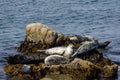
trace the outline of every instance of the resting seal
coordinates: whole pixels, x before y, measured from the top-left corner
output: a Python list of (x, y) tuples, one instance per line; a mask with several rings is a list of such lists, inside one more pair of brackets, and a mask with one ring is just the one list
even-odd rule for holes
[(47, 57), (46, 57), (44, 61), (44, 62), (47, 66), (54, 65), (65, 64), (69, 62), (70, 61), (66, 58), (62, 56), (58, 55), (51, 55)]
[(75, 57), (77, 55), (85, 53), (89, 53), (91, 51), (96, 50), (100, 51), (100, 49), (104, 48), (110, 44), (111, 42), (112, 41), (99, 42), (97, 40), (97, 42), (93, 40), (94, 41), (88, 41), (82, 42), (82, 44), (77, 50), (71, 57)]
[(89, 41), (93, 41), (98, 42), (94, 37), (87, 35), (83, 36), (79, 35), (74, 35), (76, 36), (71, 36), (69, 37), (70, 41), (75, 42), (82, 42)]
[(68, 58), (73, 54), (73, 49), (74, 45), (72, 44), (70, 44), (66, 47), (56, 47), (44, 50), (37, 50), (38, 52), (51, 55), (57, 54), (58, 55), (62, 55)]
[(55, 47), (53, 48), (52, 48), (44, 50), (37, 50), (37, 52), (50, 55), (57, 54), (62, 55), (64, 52), (66, 48), (67, 47)]
[(74, 45), (73, 44), (69, 44), (66, 48), (63, 54), (64, 57), (69, 58), (70, 58), (73, 53), (73, 49)]

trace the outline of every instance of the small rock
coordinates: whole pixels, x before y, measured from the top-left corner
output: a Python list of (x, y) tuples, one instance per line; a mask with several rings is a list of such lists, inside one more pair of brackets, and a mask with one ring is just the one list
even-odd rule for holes
[(23, 73), (30, 73), (31, 69), (31, 66), (27, 65), (23, 65), (22, 68)]

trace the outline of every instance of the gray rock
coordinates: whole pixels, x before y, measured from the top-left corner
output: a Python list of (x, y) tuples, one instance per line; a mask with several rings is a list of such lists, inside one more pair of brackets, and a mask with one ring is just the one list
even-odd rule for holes
[(23, 65), (22, 68), (22, 72), (25, 73), (30, 73), (31, 69), (31, 66), (27, 65)]

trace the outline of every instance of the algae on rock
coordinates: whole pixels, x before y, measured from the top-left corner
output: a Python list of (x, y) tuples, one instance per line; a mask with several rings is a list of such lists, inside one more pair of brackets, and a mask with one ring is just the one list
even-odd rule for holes
[[(7, 64), (4, 68), (5, 71), (8, 75), (16, 77), (20, 79), (27, 80), (31, 79), (32, 80), (44, 80), (49, 78), (51, 80), (51, 79), (54, 80), (60, 79), (57, 77), (62, 77), (67, 80), (92, 80), (99, 77), (112, 77), (117, 73), (118, 67), (115, 63), (108, 59), (103, 57), (103, 55), (96, 50), (96, 51), (91, 52), (88, 54), (82, 54), (77, 57), (79, 58), (72, 59), (74, 60), (67, 64), (62, 65), (64, 64), (57, 65), (47, 66), (43, 63), (41, 62), (37, 64), (29, 64), (32, 68), (30, 73), (29, 74), (25, 74), (22, 72), (22, 68), (23, 64)], [(81, 39), (78, 39), (78, 41), (75, 41), (76, 36), (66, 36), (60, 33), (61, 34), (56, 33), (54, 30), (43, 24), (39, 23), (31, 23), (33, 24), (28, 24), (26, 27), (26, 36), (25, 40), (21, 42), (19, 48), (18, 46), (18, 51), (24, 53), (28, 53), (28, 54), (32, 53), (37, 54), (36, 50), (37, 51), (39, 49), (47, 49), (52, 47), (61, 46), (66, 46), (70, 43), (72, 43), (74, 44), (76, 49), (81, 45)], [(64, 78), (65, 74), (67, 77), (68, 78)], [(45, 55), (44, 57), (46, 57)], [(41, 55), (40, 56), (41, 58)]]
[(46, 76), (47, 75), (51, 76), (54, 75), (64, 75), (68, 74), (72, 79), (74, 79), (88, 80), (88, 79), (90, 80), (96, 77), (98, 77), (98, 73), (100, 73), (100, 69), (99, 71), (98, 67), (91, 63), (91, 62), (80, 59), (75, 59), (75, 60), (68, 64), (62, 65), (58, 65), (46, 66), (42, 63), (36, 65), (34, 64), (29, 65), (32, 67), (32, 70), (30, 74), (23, 74), (21, 69), (22, 67), (22, 65), (20, 64), (13, 65), (9, 65), (9, 64), (4, 67), (5, 72), (9, 75), (13, 74), (12, 75), (12, 76), (23, 79), (40, 79)]

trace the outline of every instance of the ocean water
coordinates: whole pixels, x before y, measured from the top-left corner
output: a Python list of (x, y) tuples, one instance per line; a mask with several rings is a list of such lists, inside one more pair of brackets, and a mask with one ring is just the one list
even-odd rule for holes
[[(15, 48), (15, 47), (19, 46), (20, 41), (24, 40), (25, 36), (25, 26), (30, 23), (36, 22), (40, 22), (47, 25), (52, 28), (56, 30), (59, 33), (63, 33), (67, 35), (70, 34), (75, 35), (73, 34), (90, 35), (101, 41), (110, 40), (112, 40), (112, 43), (108, 46), (104, 52), (104, 56), (118, 63), (120, 63), (120, 0), (0, 0), (0, 80), (10, 80), (7, 76), (3, 70), (3, 67), (6, 63), (2, 57), (18, 53)], [(110, 79), (113, 80), (120, 80), (120, 68), (119, 66), (118, 73), (118, 77), (114, 79)], [(103, 79), (101, 80), (105, 80), (107, 79)]]

